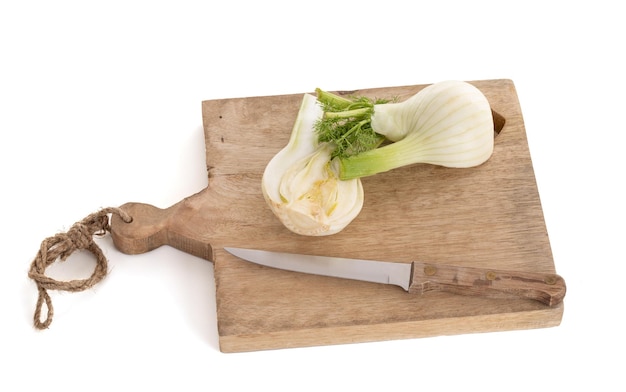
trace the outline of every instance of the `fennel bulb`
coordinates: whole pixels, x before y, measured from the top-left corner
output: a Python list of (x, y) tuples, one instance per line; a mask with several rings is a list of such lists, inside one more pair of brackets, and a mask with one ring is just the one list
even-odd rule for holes
[[(485, 96), (475, 87), (469, 83), (458, 81), (445, 81), (428, 86), (404, 102), (396, 103), (381, 103), (371, 102), (368, 107), (357, 111), (337, 108), (332, 112), (326, 112), (323, 119), (318, 122), (317, 127), (321, 140), (335, 141), (340, 144), (353, 137), (355, 132), (329, 137), (329, 124), (336, 123), (338, 118), (343, 118), (343, 127), (352, 129), (355, 123), (360, 124), (367, 122), (373, 131), (391, 143), (352, 154), (349, 148), (342, 149), (342, 153), (337, 153), (333, 163), (341, 179), (350, 179), (373, 175), (399, 167), (417, 163), (425, 163), (456, 168), (466, 168), (480, 165), (489, 159), (492, 154), (494, 145), (494, 123), (490, 105)], [(350, 140), (351, 145), (359, 141)], [(325, 99), (324, 95), (317, 99)]]
[(262, 179), (262, 191), (265, 199), (270, 208), (286, 228), (297, 234), (312, 236), (320, 236), (334, 234), (344, 229), (359, 213), (362, 207), (364, 198), (362, 185), (360, 179), (341, 180), (331, 166), (331, 155), (335, 148), (331, 143), (319, 143), (314, 125), (322, 115), (322, 110), (314, 96), (305, 94), (287, 145), (272, 158), (266, 167)]

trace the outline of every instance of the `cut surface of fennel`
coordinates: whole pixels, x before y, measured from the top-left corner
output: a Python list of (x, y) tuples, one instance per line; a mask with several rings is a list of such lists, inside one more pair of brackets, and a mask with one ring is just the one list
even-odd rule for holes
[(322, 115), (322, 110), (315, 97), (305, 93), (287, 145), (272, 158), (266, 167), (262, 179), (262, 189), (265, 200), (273, 212), (286, 228), (297, 234), (312, 236), (320, 236), (334, 234), (342, 230), (359, 214), (363, 204), (364, 196), (360, 179), (340, 180), (330, 164), (330, 159), (334, 146), (328, 143), (319, 143), (314, 127), (315, 123)]

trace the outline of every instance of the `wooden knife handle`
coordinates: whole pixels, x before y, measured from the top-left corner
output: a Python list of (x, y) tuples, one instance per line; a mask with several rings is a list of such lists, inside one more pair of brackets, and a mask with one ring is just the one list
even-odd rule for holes
[(424, 293), (430, 291), (442, 291), (465, 295), (481, 296), (493, 298), (525, 298), (539, 301), (550, 306), (555, 306), (562, 302), (566, 292), (565, 280), (560, 275), (538, 273), (489, 269), (432, 264), (413, 262), (412, 267), (412, 277), (409, 288), (409, 293)]

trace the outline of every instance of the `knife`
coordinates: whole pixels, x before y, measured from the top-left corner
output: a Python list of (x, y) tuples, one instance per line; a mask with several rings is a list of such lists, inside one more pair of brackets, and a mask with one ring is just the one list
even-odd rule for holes
[(562, 302), (566, 292), (565, 281), (560, 275), (554, 274), (479, 268), (416, 262), (406, 263), (286, 253), (242, 248), (225, 247), (224, 249), (233, 255), (250, 262), (269, 267), (303, 273), (386, 284), (397, 285), (412, 294), (423, 294), (430, 291), (440, 291), (463, 295), (481, 296), (491, 298), (524, 298), (538, 301), (549, 306), (555, 306)]

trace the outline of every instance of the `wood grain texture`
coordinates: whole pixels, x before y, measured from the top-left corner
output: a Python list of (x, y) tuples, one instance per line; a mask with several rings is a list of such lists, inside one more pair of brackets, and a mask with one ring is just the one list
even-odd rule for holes
[[(486, 299), (436, 292), (412, 296), (397, 287), (307, 275), (262, 267), (242, 261), (223, 250), (224, 246), (255, 248), (276, 251), (408, 262), (415, 261), (554, 274), (555, 269), (534, 174), (521, 112), (513, 82), (509, 80), (472, 81), (487, 97), (493, 109), (505, 119), (505, 125), (497, 137), (493, 157), (481, 166), (470, 169), (454, 169), (425, 165), (414, 165), (363, 179), (365, 202), (361, 214), (341, 233), (326, 237), (302, 237), (286, 230), (266, 205), (261, 192), (261, 177), (266, 164), (287, 142), (302, 98), (302, 94), (205, 101), (202, 106), (206, 145), (206, 161), (209, 180), (207, 188), (164, 210), (140, 203), (128, 203), (122, 207), (134, 217), (129, 225), (112, 218), (113, 241), (121, 251), (132, 254), (146, 252), (162, 245), (168, 245), (214, 262), (215, 272), (218, 328), (221, 351), (232, 352), (518, 329), (559, 326), (563, 312), (563, 303), (553, 308), (527, 299)], [(426, 86), (403, 86), (399, 87), (360, 90), (353, 93), (375, 97), (398, 96), (402, 101)]]

